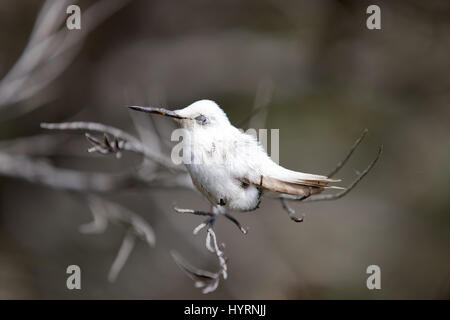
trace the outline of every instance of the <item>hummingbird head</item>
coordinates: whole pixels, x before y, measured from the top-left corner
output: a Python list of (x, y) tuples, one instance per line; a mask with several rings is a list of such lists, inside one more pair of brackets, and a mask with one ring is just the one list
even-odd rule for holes
[(152, 107), (130, 106), (131, 109), (139, 111), (158, 114), (170, 117), (177, 121), (182, 128), (191, 129), (198, 126), (204, 128), (219, 127), (223, 125), (229, 125), (230, 123), (225, 113), (218, 105), (218, 104), (211, 100), (199, 100), (182, 109), (172, 111), (167, 109)]

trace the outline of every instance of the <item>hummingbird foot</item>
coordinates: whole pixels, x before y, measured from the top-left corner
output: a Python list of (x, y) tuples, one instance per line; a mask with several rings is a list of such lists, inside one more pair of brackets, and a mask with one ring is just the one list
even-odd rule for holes
[(243, 227), (238, 220), (229, 214), (228, 213), (224, 213), (224, 216), (234, 224), (238, 227), (238, 228), (243, 234), (247, 234), (248, 230), (248, 227)]
[(193, 234), (195, 235), (207, 225), (208, 229), (213, 228), (214, 223), (218, 215), (218, 213), (213, 213), (204, 211), (189, 209), (183, 209), (175, 207), (174, 206), (174, 210), (178, 213), (183, 213), (181, 214), (187, 213), (202, 216), (206, 216), (210, 217), (205, 220), (193, 230)]
[(191, 214), (202, 216), (208, 216), (208, 218), (194, 229), (192, 233), (196, 234), (205, 227), (212, 228), (218, 215), (222, 214), (235, 225), (236, 225), (243, 234), (247, 234), (248, 230), (248, 227), (243, 227), (238, 220), (229, 214), (225, 212), (219, 211), (213, 213), (205, 211), (196, 210), (190, 209), (182, 209), (174, 206), (174, 210), (178, 213), (182, 213), (182, 214), (186, 213)]

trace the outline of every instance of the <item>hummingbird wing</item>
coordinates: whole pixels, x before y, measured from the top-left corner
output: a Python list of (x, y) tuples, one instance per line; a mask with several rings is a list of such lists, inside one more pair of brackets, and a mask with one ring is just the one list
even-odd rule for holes
[(279, 165), (272, 160), (255, 138), (243, 133), (237, 133), (236, 140), (239, 142), (234, 149), (230, 148), (231, 151), (235, 150), (237, 152), (228, 152), (231, 157), (235, 156), (230, 163), (240, 165), (229, 165), (234, 168), (234, 173), (244, 185), (251, 184), (275, 192), (301, 196), (307, 196), (321, 192), (325, 189), (344, 189), (340, 187), (330, 185), (328, 184), (341, 181), (337, 179), (331, 179), (322, 175), (317, 175), (293, 171), (285, 168)]
[[(319, 178), (315, 177), (312, 179), (306, 179), (304, 178), (296, 180), (289, 178), (286, 179), (283, 175), (279, 176), (278, 175), (272, 176), (268, 176), (261, 176), (260, 183), (262, 187), (268, 190), (276, 192), (300, 196), (308, 196), (314, 194), (320, 193), (325, 189), (343, 189), (340, 187), (327, 185), (332, 182), (340, 181), (326, 178)], [(294, 178), (299, 173), (295, 172)]]
[(299, 196), (307, 196), (319, 193), (326, 189), (344, 189), (340, 187), (331, 185), (328, 184), (342, 181), (338, 179), (331, 179), (325, 176), (298, 172), (287, 169), (277, 164), (267, 157), (265, 161), (261, 162), (265, 164), (260, 168), (259, 175), (252, 175), (250, 182), (271, 191), (281, 193)]

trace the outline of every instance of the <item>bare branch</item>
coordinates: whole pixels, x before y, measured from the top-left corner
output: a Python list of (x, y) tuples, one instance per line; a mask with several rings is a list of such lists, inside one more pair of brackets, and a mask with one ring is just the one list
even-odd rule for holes
[(228, 275), (227, 273), (228, 269), (227, 264), (227, 260), (222, 249), (221, 251), (217, 242), (217, 238), (215, 233), (213, 230), (213, 228), (209, 228), (207, 232), (207, 239), (210, 239), (210, 244), (209, 246), (211, 250), (210, 251), (215, 253), (217, 256), (219, 260), (220, 268), (221, 266), (220, 273), (224, 279), (227, 279)]
[(285, 198), (280, 197), (280, 200), (283, 208), (288, 214), (291, 219), (296, 222), (303, 222), (304, 220), (304, 214), (301, 218), (297, 218), (295, 215), (295, 210), (294, 210), (288, 206), (288, 205)]
[[(138, 139), (132, 135), (117, 128), (99, 123), (91, 122), (66, 122), (64, 123), (41, 123), (41, 128), (52, 130), (85, 130), (109, 134), (114, 137), (116, 150), (122, 150), (134, 152), (140, 154), (166, 168), (171, 170), (180, 171), (186, 171), (183, 167), (174, 165), (170, 158), (158, 153), (153, 152)], [(94, 144), (99, 141), (96, 139), (90, 139)], [(102, 150), (107, 150), (107, 147)]]
[(193, 266), (184, 259), (175, 251), (171, 251), (171, 254), (175, 262), (181, 270), (185, 272), (195, 283), (195, 287), (200, 288), (204, 288), (203, 293), (211, 292), (211, 289), (217, 288), (219, 281), (220, 272), (215, 273), (195, 267)]
[(303, 200), (302, 202), (320, 201), (331, 200), (336, 200), (341, 198), (350, 192), (372, 169), (379, 159), (382, 153), (383, 149), (383, 145), (381, 145), (378, 150), (377, 154), (375, 158), (363, 172), (344, 190), (338, 193), (334, 194), (322, 194), (314, 195), (308, 198)]
[[(29, 99), (50, 85), (72, 62), (80, 50), (82, 42), (92, 30), (115, 12), (131, 0), (105, 0), (97, 2), (83, 12), (83, 32), (69, 32), (65, 26), (59, 27), (65, 16), (64, 8), (69, 4), (73, 4), (77, 2), (64, 0), (59, 1), (47, 0), (39, 13), (28, 43), (19, 59), (4, 78), (0, 82), (0, 109), (4, 109), (9, 105)], [(15, 116), (41, 106), (35, 103), (27, 105), (24, 104), (15, 108), (8, 108), (9, 116)]]
[(198, 287), (203, 288), (203, 293), (208, 293), (217, 289), (221, 274), (224, 280), (227, 278), (227, 273), (228, 269), (227, 264), (227, 260), (224, 255), (224, 253), (219, 247), (216, 235), (213, 229), (215, 220), (218, 215), (222, 214), (233, 223), (245, 234), (247, 233), (247, 229), (242, 227), (240, 223), (233, 217), (224, 211), (223, 207), (215, 206), (213, 208), (213, 212), (208, 212), (189, 209), (174, 208), (179, 213), (186, 213), (203, 216), (208, 216), (208, 218), (194, 229), (192, 233), (196, 234), (205, 227), (207, 227), (207, 233), (205, 243), (207, 250), (215, 254), (218, 258), (220, 267), (219, 271), (215, 273), (193, 267), (183, 259), (176, 253), (172, 252), (172, 256), (179, 267), (189, 275), (195, 282), (195, 286)]
[(108, 276), (108, 282), (115, 282), (119, 274), (129, 257), (135, 245), (136, 236), (133, 232), (129, 230), (126, 234), (122, 242), (121, 246), (115, 259), (110, 269)]
[(54, 154), (54, 151), (64, 143), (67, 139), (66, 137), (51, 135), (43, 134), (16, 138), (5, 140), (0, 140), (0, 150), (3, 152), (8, 152), (9, 154), (46, 155)]
[(107, 228), (108, 224), (108, 219), (106, 215), (103, 211), (104, 211), (103, 206), (100, 208), (96, 208), (97, 204), (98, 203), (92, 202), (90, 200), (89, 205), (93, 217), (93, 221), (90, 222), (79, 226), (78, 230), (82, 233), (87, 234), (100, 234), (105, 232)]
[(121, 141), (116, 138), (115, 137), (113, 141), (110, 141), (107, 135), (105, 133), (102, 141), (101, 141), (96, 138), (88, 133), (85, 133), (87, 140), (94, 146), (88, 149), (89, 153), (93, 152), (97, 152), (103, 154), (115, 154), (117, 159), (121, 158), (121, 151), (122, 149), (123, 151), (125, 142)]
[(127, 231), (117, 255), (111, 267), (108, 277), (109, 282), (114, 282), (125, 264), (134, 247), (136, 238), (146, 242), (149, 246), (154, 247), (155, 243), (155, 235), (152, 228), (142, 217), (135, 213), (124, 207), (96, 196), (92, 195), (88, 197), (88, 203), (94, 218), (94, 222), (80, 226), (80, 231), (86, 233), (101, 233), (105, 231), (109, 221), (125, 227)]
[(216, 255), (219, 261), (219, 269), (216, 273), (194, 267), (190, 264), (177, 253), (174, 251), (171, 252), (172, 256), (176, 263), (191, 279), (195, 281), (195, 286), (198, 288), (203, 288), (202, 293), (206, 294), (216, 290), (220, 281), (220, 276), (222, 276), (224, 280), (227, 279), (228, 273), (227, 259), (224, 255), (224, 253), (219, 247), (216, 235), (211, 226), (207, 229), (206, 246), (208, 250)]
[(19, 155), (12, 155), (0, 151), (0, 175), (22, 179), (32, 183), (36, 183), (44, 185), (51, 188), (86, 193), (90, 192), (103, 193), (114, 191), (127, 189), (174, 188), (185, 188), (191, 190), (195, 190), (187, 173), (181, 173), (166, 179), (161, 179), (157, 176), (146, 178), (134, 170), (129, 170), (116, 174), (95, 172), (95, 173), (67, 169), (57, 168), (45, 161), (32, 159), (30, 157)]
[(368, 129), (367, 128), (363, 130), (363, 131), (359, 138), (358, 138), (350, 149), (348, 153), (345, 158), (336, 165), (335, 169), (330, 172), (327, 176), (330, 178), (334, 176), (346, 163), (349, 159), (353, 153), (368, 133)]
[[(308, 197), (301, 196), (301, 197), (283, 194), (278, 197), (280, 200), (282, 207), (288, 214), (291, 219), (296, 222), (302, 222), (304, 215), (301, 219), (294, 216), (295, 212), (287, 203), (286, 200), (304, 202), (316, 201), (335, 200), (339, 199), (343, 197), (351, 191), (367, 174), (374, 166), (379, 159), (382, 153), (383, 146), (381, 145), (375, 158), (363, 172), (346, 188), (342, 191), (338, 193), (334, 194), (321, 194), (315, 195)], [(334, 176), (347, 162), (355, 150), (359, 145), (367, 134), (369, 130), (364, 129), (362, 133), (352, 146), (344, 159), (338, 163), (334, 170), (329, 173), (328, 177)]]
[(96, 173), (90, 173), (67, 169), (56, 168), (44, 161), (40, 160), (33, 160), (26, 156), (12, 155), (6, 153), (0, 152), (0, 174), (11, 177), (23, 179), (30, 182), (42, 184), (52, 188), (82, 192), (107, 192), (120, 189), (146, 186), (152, 182), (144, 180), (132, 171), (118, 174)]
[[(153, 247), (155, 244), (155, 236), (152, 228), (141, 216), (118, 204), (101, 198), (97, 196), (91, 195), (88, 198), (88, 203), (94, 218), (94, 222), (102, 218), (113, 223), (124, 226), (129, 230), (133, 231), (133, 234)], [(85, 229), (85, 224), (81, 227)]]

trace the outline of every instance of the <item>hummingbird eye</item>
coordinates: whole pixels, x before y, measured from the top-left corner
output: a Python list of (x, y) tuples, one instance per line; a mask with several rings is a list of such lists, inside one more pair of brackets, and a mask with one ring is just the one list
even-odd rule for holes
[(207, 122), (207, 118), (203, 115), (198, 115), (200, 116), (195, 117), (195, 120), (202, 124), (205, 124)]

